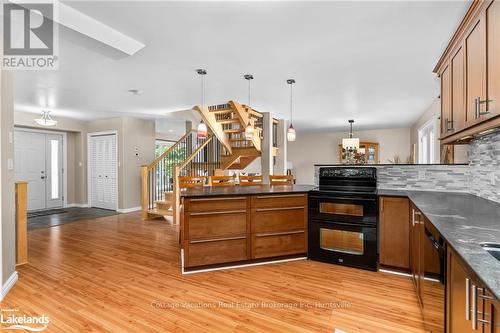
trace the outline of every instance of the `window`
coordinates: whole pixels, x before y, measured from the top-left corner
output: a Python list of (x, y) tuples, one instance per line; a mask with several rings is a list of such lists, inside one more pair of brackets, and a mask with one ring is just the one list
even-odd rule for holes
[(436, 159), (435, 156), (436, 148), (436, 131), (435, 129), (434, 118), (418, 130), (418, 164), (428, 164), (435, 163)]
[(176, 142), (171, 141), (161, 140), (156, 140), (155, 151), (155, 156), (157, 157), (159, 156), (174, 144)]
[(51, 168), (50, 173), (51, 171), (51, 199), (59, 199), (59, 172), (58, 174), (59, 166), (59, 155), (58, 157), (59, 149), (59, 140), (50, 140), (51, 153), (50, 151), (51, 157), (51, 162), (50, 164)]

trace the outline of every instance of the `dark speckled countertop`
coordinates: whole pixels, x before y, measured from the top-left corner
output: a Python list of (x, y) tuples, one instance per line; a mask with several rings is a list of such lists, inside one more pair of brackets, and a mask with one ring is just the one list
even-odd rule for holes
[(200, 188), (189, 188), (181, 191), (180, 195), (187, 198), (194, 197), (226, 196), (243, 195), (254, 195), (273, 194), (304, 193), (308, 192), (314, 187), (310, 185), (277, 185), (273, 186), (265, 185), (259, 186), (230, 186), (212, 187), (208, 186)]
[(409, 198), (436, 228), (448, 243), (464, 260), (491, 292), (500, 300), (500, 262), (482, 248), (479, 243), (485, 242), (500, 243), (500, 204), (470, 194), (460, 193), (421, 191), (389, 190), (378, 189), (378, 196), (405, 196)]

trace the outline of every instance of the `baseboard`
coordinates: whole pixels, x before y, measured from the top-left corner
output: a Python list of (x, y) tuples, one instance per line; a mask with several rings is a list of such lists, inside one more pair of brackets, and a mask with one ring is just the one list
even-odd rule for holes
[(68, 204), (67, 203), (66, 208), (78, 207), (79, 208), (88, 208), (89, 206), (89, 205), (85, 203), (82, 204), (78, 203), (70, 203), (72, 204)]
[(119, 213), (128, 213), (132, 212), (139, 211), (143, 208), (139, 206), (140, 207), (134, 207), (130, 208), (120, 209), (121, 208), (117, 209), (118, 214)]
[(8, 293), (13, 286), (14, 286), (18, 279), (18, 275), (17, 271), (14, 271), (4, 284), (3, 284), (0, 296), (0, 300), (1, 302)]

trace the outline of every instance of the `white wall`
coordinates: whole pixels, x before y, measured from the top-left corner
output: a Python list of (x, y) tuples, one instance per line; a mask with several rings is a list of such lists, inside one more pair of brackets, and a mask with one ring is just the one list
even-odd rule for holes
[[(288, 142), (288, 160), (293, 163), (294, 173), (298, 184), (314, 184), (314, 164), (327, 163), (338, 164), (339, 160), (338, 156), (339, 152), (338, 145), (342, 143), (342, 138), (346, 137), (347, 133), (344, 131), (340, 132), (298, 132), (296, 142)], [(358, 131), (354, 132), (355, 137), (359, 137), (360, 141), (375, 142), (379, 143), (380, 149), (380, 163), (389, 163), (388, 160), (393, 159), (395, 154), (399, 154), (400, 158), (404, 160), (410, 155), (410, 128), (402, 128), (400, 129), (389, 129)]]

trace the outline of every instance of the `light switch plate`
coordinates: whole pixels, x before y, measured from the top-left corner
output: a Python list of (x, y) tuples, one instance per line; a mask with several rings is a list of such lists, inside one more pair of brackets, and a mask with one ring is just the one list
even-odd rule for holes
[(12, 158), (10, 158), (7, 160), (8, 166), (8, 170), (13, 170), (14, 168), (14, 162)]
[(424, 170), (418, 170), (418, 180), (425, 180), (426, 176), (426, 171)]
[(13, 142), (13, 133), (11, 132), (9, 132), (9, 143), (12, 144)]

